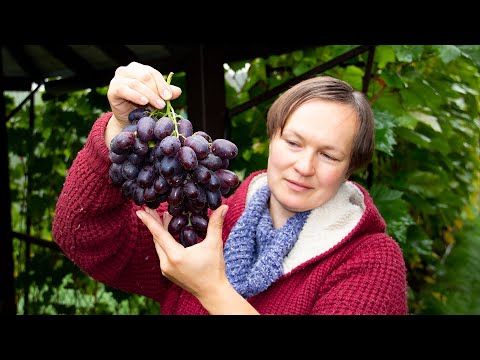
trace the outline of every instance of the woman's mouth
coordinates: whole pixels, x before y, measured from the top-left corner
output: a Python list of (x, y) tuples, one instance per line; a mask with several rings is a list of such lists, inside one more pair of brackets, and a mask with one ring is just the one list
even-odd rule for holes
[(290, 189), (297, 192), (301, 192), (306, 191), (311, 189), (312, 188), (302, 183), (286, 179), (287, 185)]

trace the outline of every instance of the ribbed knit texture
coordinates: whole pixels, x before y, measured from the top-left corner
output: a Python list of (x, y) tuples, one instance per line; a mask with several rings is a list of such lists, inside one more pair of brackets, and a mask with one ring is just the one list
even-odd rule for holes
[[(52, 229), (53, 237), (68, 258), (93, 278), (115, 288), (149, 297), (159, 302), (162, 314), (208, 314), (196, 298), (172, 283), (161, 275), (158, 258), (153, 243), (151, 234), (134, 213), (139, 208), (132, 201), (122, 198), (120, 189), (110, 182), (108, 174), (109, 165), (108, 150), (104, 141), (104, 130), (112, 113), (107, 113), (96, 121), (84, 147), (78, 154), (70, 168), (58, 200)], [(358, 223), (339, 243), (320, 254), (312, 254), (311, 258), (280, 277), (264, 291), (247, 300), (262, 314), (301, 314), (305, 315), (322, 314), (407, 314), (406, 279), (406, 270), (400, 247), (392, 238), (385, 234), (385, 223), (375, 207), (367, 191), (355, 183), (363, 195), (366, 210)], [(224, 202), (230, 206), (225, 218), (222, 236), (224, 242), (245, 209), (247, 192), (251, 181), (265, 171), (258, 171), (248, 176)], [(160, 214), (167, 209), (163, 203), (158, 210)]]
[(283, 274), (283, 259), (293, 247), (304, 224), (309, 212), (300, 212), (291, 217), (283, 227), (279, 229), (274, 228), (269, 210), (270, 189), (265, 186), (258, 190), (233, 228), (225, 244), (224, 255), (227, 278), (236, 291), (245, 298), (253, 296), (266, 289)]

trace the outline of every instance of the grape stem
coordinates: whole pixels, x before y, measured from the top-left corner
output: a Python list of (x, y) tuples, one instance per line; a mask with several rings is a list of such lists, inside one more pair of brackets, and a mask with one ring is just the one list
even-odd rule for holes
[[(172, 121), (174, 123), (175, 129), (174, 131), (177, 138), (181, 135), (183, 134), (179, 134), (178, 129), (178, 123), (176, 120), (177, 115), (174, 110), (171, 104), (170, 100), (166, 100), (167, 110), (166, 108), (166, 113), (167, 115)], [(167, 84), (170, 85), (171, 81), (172, 78), (174, 73), (170, 72), (167, 78)]]

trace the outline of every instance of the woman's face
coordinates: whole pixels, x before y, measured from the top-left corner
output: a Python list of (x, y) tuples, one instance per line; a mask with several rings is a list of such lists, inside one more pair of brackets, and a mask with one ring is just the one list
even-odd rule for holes
[(311, 210), (323, 204), (333, 197), (345, 179), (349, 164), (353, 141), (357, 126), (356, 114), (351, 106), (320, 100), (312, 100), (303, 104), (293, 113), (287, 121), (282, 134), (278, 132), (273, 136), (270, 142), (268, 165), (268, 183), (272, 194), (270, 202), (270, 209), (273, 217), (280, 213), (284, 217), (289, 217), (295, 212)]

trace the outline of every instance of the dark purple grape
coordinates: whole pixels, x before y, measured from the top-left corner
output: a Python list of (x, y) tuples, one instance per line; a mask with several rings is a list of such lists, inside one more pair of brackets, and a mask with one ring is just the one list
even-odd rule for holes
[(132, 150), (135, 154), (140, 155), (146, 155), (149, 149), (148, 143), (141, 140), (137, 137), (135, 140), (134, 144), (132, 146)]
[(229, 160), (227, 159), (222, 159), (222, 164), (221, 169), (227, 169), (229, 165)]
[(171, 190), (171, 186), (170, 186), (162, 175), (158, 175), (155, 179), (153, 184), (155, 191), (159, 194), (164, 194), (170, 191)]
[(161, 174), (161, 161), (157, 159), (155, 159), (153, 163), (153, 164), (156, 174)]
[(161, 203), (165, 201), (166, 200), (162, 200), (160, 197), (155, 200), (151, 201), (145, 201), (145, 205), (150, 208), (153, 209), (157, 209)]
[(198, 236), (194, 229), (191, 225), (188, 225), (184, 226), (180, 234), (180, 243), (185, 247), (193, 246), (193, 245), (197, 244), (198, 240)]
[(159, 201), (160, 199), (160, 203), (166, 202), (168, 197), (168, 194), (166, 193), (164, 194), (159, 194), (158, 196)]
[(140, 118), (137, 124), (137, 135), (139, 139), (147, 143), (155, 138), (154, 132), (154, 128), (156, 123), (154, 119), (153, 118), (149, 116), (145, 116), (145, 117)]
[(168, 204), (173, 205), (171, 206), (176, 207), (180, 206), (183, 201), (184, 197), (184, 193), (183, 192), (182, 187), (173, 187), (168, 195), (167, 200)]
[(208, 207), (213, 210), (217, 209), (222, 203), (222, 195), (220, 191), (221, 190), (213, 191), (208, 191), (207, 189), (206, 194), (208, 206)]
[(139, 108), (135, 109), (129, 113), (128, 118), (129, 122), (133, 124), (136, 124), (141, 117), (147, 116), (151, 113), (150, 112), (147, 108)]
[(122, 132), (126, 132), (127, 131), (135, 133), (137, 130), (137, 125), (131, 124), (129, 125), (127, 125), (124, 129), (123, 127)]
[(208, 218), (208, 207), (206, 207), (199, 209), (193, 208), (189, 208), (191, 215), (195, 214), (204, 216)]
[(194, 209), (197, 210), (201, 210), (208, 206), (206, 192), (202, 187), (199, 187), (200, 193), (199, 191), (199, 196), (195, 199), (189, 199), (188, 204), (190, 208), (190, 210)]
[(159, 173), (166, 179), (173, 176), (177, 174), (179, 174), (185, 171), (178, 160), (174, 157), (170, 157), (166, 156), (161, 160), (160, 165), (160, 171)]
[(187, 211), (185, 204), (185, 202), (181, 202), (183, 203), (178, 207), (173, 207), (172, 205), (168, 205), (168, 212), (174, 217), (182, 215), (186, 211)]
[(192, 170), (196, 168), (198, 164), (197, 155), (196, 157), (195, 151), (191, 148), (187, 146), (182, 146), (178, 152), (177, 157), (178, 160), (184, 169), (189, 170), (187, 171)]
[(128, 153), (118, 154), (114, 153), (113, 151), (109, 150), (109, 157), (112, 163), (122, 164), (128, 157)]
[(181, 147), (181, 142), (179, 138), (175, 136), (168, 136), (161, 140), (159, 147), (163, 155), (168, 156), (173, 156), (178, 152)]
[(131, 185), (133, 184), (137, 181), (136, 180), (130, 179), (124, 182), (121, 187), (122, 195), (125, 198), (131, 198), (133, 195), (133, 191), (134, 187)]
[(193, 126), (189, 119), (183, 118), (181, 118), (177, 123), (177, 128), (180, 135), (181, 133), (184, 137), (180, 136), (180, 140), (183, 145), (183, 141), (188, 137), (192, 135), (193, 135)]
[(149, 147), (147, 154), (145, 156), (145, 163), (147, 163), (153, 165), (154, 163), (157, 159), (155, 155), (155, 146), (151, 146), (153, 147)]
[(209, 181), (211, 176), (211, 172), (204, 166), (200, 164), (199, 163), (195, 169), (194, 169), (193, 173), (193, 177), (196, 182), (201, 184), (205, 184)]
[(212, 153), (218, 156), (223, 159), (233, 159), (238, 153), (238, 149), (236, 145), (232, 142), (228, 140), (224, 139), (217, 139), (212, 142), (212, 144), (211, 149)]
[(150, 186), (145, 188), (144, 191), (144, 199), (146, 203), (148, 202), (152, 202), (158, 199), (159, 198), (159, 194), (154, 190), (153, 184)]
[(140, 170), (137, 176), (137, 182), (141, 187), (145, 188), (149, 187), (154, 184), (153, 183), (155, 179), (156, 176), (154, 168), (152, 165), (147, 165), (140, 169)]
[(129, 161), (127, 159), (122, 165), (122, 174), (125, 179), (136, 179), (138, 174), (140, 170), (137, 165), (133, 164)]
[(121, 132), (113, 138), (110, 144), (110, 150), (115, 153), (120, 155), (128, 152), (133, 145), (135, 141), (135, 133), (128, 131), (123, 131), (125, 132)]
[(226, 186), (221, 186), (220, 189), (221, 194), (223, 195), (227, 195), (231, 189), (230, 187)]
[(190, 216), (190, 220), (191, 224), (195, 230), (197, 230), (199, 233), (206, 234), (209, 220), (207, 215), (195, 214), (191, 214)]
[(209, 142), (203, 137), (199, 135), (194, 135), (187, 137), (184, 142), (183, 146), (187, 146), (193, 149), (196, 155), (197, 159), (203, 159), (207, 157), (210, 153)]
[(206, 189), (207, 189), (214, 192), (219, 190), (221, 186), (221, 185), (220, 181), (216, 175), (212, 172), (211, 176), (209, 181), (204, 185)]
[(179, 173), (181, 174), (176, 174), (171, 177), (167, 178), (166, 180), (169, 186), (170, 185), (172, 187), (177, 187), (182, 186), (186, 178), (186, 173)]
[(203, 165), (209, 169), (213, 171), (217, 170), (221, 168), (222, 168), (222, 159), (212, 153), (210, 153), (203, 159), (199, 159), (199, 163)]
[(127, 158), (130, 163), (137, 165), (138, 168), (142, 167), (145, 161), (145, 156), (143, 155), (139, 155), (133, 152), (131, 152), (128, 156)]
[(220, 181), (222, 187), (226, 187), (233, 188), (237, 186), (239, 182), (239, 178), (238, 177), (233, 171), (225, 169), (220, 169), (216, 171), (215, 172), (216, 177), (217, 176)]
[(140, 187), (139, 185), (135, 183), (136, 184), (132, 184), (133, 191), (133, 195), (132, 196), (133, 200), (136, 205), (141, 206), (145, 204), (144, 193), (144, 188)]
[(119, 185), (123, 184), (126, 180), (122, 174), (122, 164), (115, 163), (111, 163), (109, 171), (109, 176), (111, 180), (114, 184)]
[(156, 159), (161, 160), (162, 160), (164, 156), (160, 148), (160, 143), (158, 140), (153, 147), (152, 147), (150, 151), (151, 151)]
[(167, 117), (163, 117), (159, 119), (156, 122), (154, 129), (154, 133), (155, 137), (159, 140), (161, 140), (170, 135), (171, 135), (174, 129), (174, 124), (172, 120)]
[(183, 186), (183, 191), (186, 197), (190, 199), (195, 199), (199, 197), (200, 196), (200, 192), (199, 187), (193, 180), (188, 180)]
[(195, 135), (201, 136), (207, 140), (209, 144), (210, 143), (212, 142), (212, 138), (207, 133), (203, 131), (197, 131), (192, 134)]
[(182, 230), (188, 223), (188, 216), (185, 214), (180, 214), (182, 215), (175, 216), (171, 219), (168, 225), (168, 230), (170, 234), (175, 235), (179, 235)]

